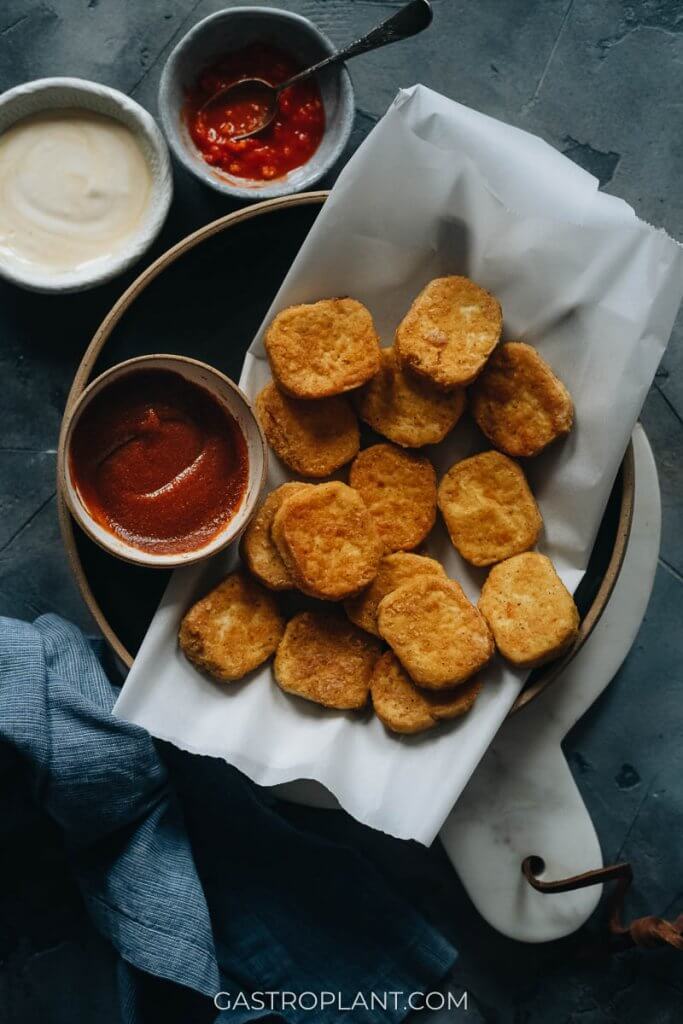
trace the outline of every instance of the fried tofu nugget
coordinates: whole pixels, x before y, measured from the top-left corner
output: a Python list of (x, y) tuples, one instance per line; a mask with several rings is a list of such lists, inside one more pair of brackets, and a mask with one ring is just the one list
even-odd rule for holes
[(377, 624), (377, 613), (378, 607), (383, 598), (403, 584), (418, 576), (427, 575), (447, 578), (442, 565), (434, 559), (409, 552), (398, 551), (384, 556), (381, 561), (377, 575), (369, 587), (356, 596), (345, 600), (344, 607), (347, 615), (356, 625), (374, 635), (379, 636)]
[(496, 645), (501, 654), (516, 666), (531, 668), (539, 666), (560, 656), (570, 647), (578, 636), (579, 614), (573, 599), (558, 576), (550, 559), (535, 552), (527, 552), (513, 557), (493, 567), (482, 589), (478, 605), (493, 633)]
[(360, 494), (374, 521), (387, 551), (408, 550), (417, 547), (425, 538), (434, 524), (436, 513), (436, 476), (434, 468), (425, 456), (405, 452), (390, 444), (378, 444), (360, 452), (352, 464), (349, 479), (350, 486)]
[(541, 515), (521, 467), (506, 456), (493, 450), (457, 462), (443, 477), (438, 490), (438, 504), (453, 544), (465, 560), (476, 566), (487, 566), (529, 549), (536, 543), (542, 524)]
[(324, 484), (310, 485), (303, 491), (285, 498), (273, 520), (271, 535), (280, 554), (297, 587), (310, 596), (328, 600), (340, 600), (363, 590), (376, 576), (383, 552), (383, 545), (371, 515), (357, 492), (342, 482), (334, 481)]
[(272, 522), (282, 502), (286, 497), (299, 492), (310, 485), (304, 483), (293, 482), (284, 484), (270, 492), (245, 530), (240, 546), (240, 553), (243, 561), (252, 574), (262, 583), (276, 591), (291, 589), (295, 585), (272, 539), (271, 532)]
[(386, 640), (413, 680), (420, 686), (436, 690), (452, 687), (467, 680), (490, 660), (494, 651), (493, 638), (484, 618), (470, 602), (456, 581), (429, 576), (423, 576), (399, 587), (380, 602), (377, 619), (380, 635)]
[(289, 398), (271, 381), (258, 395), (255, 402), (256, 412), (268, 442), (278, 457), (295, 472), (310, 478), (321, 478), (329, 475), (353, 458), (359, 450), (360, 442), (357, 418), (348, 400), (340, 396), (312, 401), (306, 401)]
[(363, 708), (367, 701), (372, 671), (381, 649), (378, 643), (339, 614), (324, 612), (304, 612), (297, 615), (288, 623), (274, 661), (274, 672), (277, 683), (285, 691), (330, 708), (343, 709)]
[(573, 404), (569, 392), (534, 348), (523, 342), (509, 342), (502, 345), (494, 352), (485, 369), (470, 391), (470, 405), (472, 414), (481, 430), (494, 445), (511, 456), (522, 457), (535, 456), (556, 439), (569, 433), (573, 424)]
[(191, 607), (182, 620), (179, 631), (179, 644), (185, 655), (194, 665), (218, 679), (228, 681), (237, 680), (260, 665), (276, 650), (284, 631), (284, 622), (273, 596), (243, 572), (234, 572), (208, 594)]
[(440, 390), (426, 380), (403, 371), (397, 358), (394, 347), (381, 349), (381, 371), (353, 396), (359, 417), (376, 431), (402, 447), (414, 448), (439, 443), (455, 426), (463, 413), (466, 403), (464, 388), (457, 388), (447, 392)]
[(419, 733), (435, 726), (440, 719), (451, 719), (459, 717), (471, 709), (481, 689), (480, 680), (473, 680), (452, 690), (434, 693), (419, 689), (409, 677), (394, 654), (389, 651), (380, 657), (375, 666), (370, 683), (370, 690), (374, 711), (387, 728), (397, 733), (408, 734)]
[(427, 701), (431, 714), (438, 720), (448, 720), (460, 717), (468, 712), (473, 706), (481, 692), (482, 684), (480, 678), (474, 678), (450, 690), (438, 691), (432, 691), (422, 690), (423, 698)]
[(433, 280), (420, 292), (397, 329), (395, 343), (398, 358), (404, 368), (446, 390), (469, 384), (477, 377), (500, 338), (502, 327), (502, 314), (500, 304), (490, 293), (464, 276), (450, 276)]
[(274, 379), (283, 391), (296, 398), (317, 399), (343, 393), (362, 385), (380, 370), (379, 340), (370, 312), (359, 302), (350, 298), (331, 298), (308, 304), (289, 307), (279, 313), (268, 327), (264, 342)]

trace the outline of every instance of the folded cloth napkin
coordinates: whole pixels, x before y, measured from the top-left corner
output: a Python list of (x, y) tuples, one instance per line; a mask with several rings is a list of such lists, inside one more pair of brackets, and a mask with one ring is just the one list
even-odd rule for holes
[[(126, 1022), (282, 1019), (288, 1022), (350, 1020), (360, 1024), (402, 1020), (409, 1008), (404, 999), (386, 999), (386, 1009), (371, 1006), (370, 993), (425, 992), (438, 985), (457, 957), (453, 947), (391, 884), (354, 842), (359, 826), (350, 820), (330, 838), (291, 820), (278, 801), (222, 762), (172, 752), (171, 775), (147, 732), (110, 715), (116, 694), (88, 641), (79, 630), (52, 614), (28, 624), (0, 617), (0, 737), (24, 758), (36, 799), (61, 827), (83, 897), (94, 923), (121, 955), (121, 1014)], [(312, 999), (323, 992), (339, 994), (334, 1004), (311, 1011)], [(257, 993), (294, 993), (283, 1003), (280, 996), (253, 997)], [(224, 1009), (217, 1013), (213, 1000), (217, 992), (228, 993), (219, 1002)], [(340, 1014), (339, 1005), (356, 1001), (356, 1010)]]

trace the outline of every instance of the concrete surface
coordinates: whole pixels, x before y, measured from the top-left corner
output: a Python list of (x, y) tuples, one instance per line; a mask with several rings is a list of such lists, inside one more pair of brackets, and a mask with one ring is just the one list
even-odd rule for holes
[[(683, 146), (680, 123), (683, 88), (683, 10), (677, 0), (478, 0), (434, 0), (435, 23), (430, 33), (353, 62), (358, 111), (351, 151), (372, 127), (400, 87), (419, 81), (485, 112), (537, 133), (600, 178), (603, 187), (632, 203), (641, 217), (683, 238)], [(683, 595), (683, 513), (681, 504), (683, 419), (683, 340), (681, 319), (642, 413), (658, 461), (664, 501), (663, 543), (654, 595), (636, 645), (612, 687), (567, 739), (567, 752), (601, 838), (607, 862), (621, 856), (633, 861), (637, 880), (629, 911), (674, 915), (683, 911), (683, 747), (681, 599)], [(59, 541), (54, 498), (55, 447), (62, 408), (75, 369), (86, 342), (131, 275), (90, 293), (59, 299), (29, 295), (0, 282), (0, 370), (3, 384), (0, 453), (0, 613), (29, 618), (52, 609), (92, 628), (68, 571)], [(540, 949), (516, 945), (493, 934), (477, 916), (436, 851), (430, 858), (393, 850), (427, 901), (455, 936), (463, 953), (451, 983), (470, 992), (468, 1020), (509, 1024), (672, 1024), (683, 1019), (683, 961), (673, 953), (626, 954), (612, 961), (589, 965), (575, 957), (585, 935)], [(116, 1018), (112, 954), (90, 927), (69, 877), (57, 835), (30, 805), (17, 765), (5, 754), (0, 759), (0, 1018), (8, 1024), (114, 1024)], [(0, 89), (44, 75), (70, 74), (99, 80), (124, 90), (156, 114), (156, 87), (168, 48), (197, 20), (229, 3), (211, 0), (4, 0), (0, 8)], [(296, 0), (285, 5), (312, 18), (340, 44), (386, 17), (399, 3), (374, 0)], [(202, 188), (176, 167), (177, 199), (157, 250), (231, 208), (227, 200)], [(599, 910), (587, 933), (597, 935), (604, 924)]]

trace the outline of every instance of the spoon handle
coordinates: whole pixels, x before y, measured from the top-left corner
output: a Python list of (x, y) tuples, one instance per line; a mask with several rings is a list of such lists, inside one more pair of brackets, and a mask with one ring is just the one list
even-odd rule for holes
[(362, 37), (341, 50), (299, 73), (280, 85), (277, 90), (279, 92), (294, 83), (326, 67), (414, 35), (426, 28), (431, 23), (433, 15), (430, 0), (411, 0), (406, 5), (384, 22)]

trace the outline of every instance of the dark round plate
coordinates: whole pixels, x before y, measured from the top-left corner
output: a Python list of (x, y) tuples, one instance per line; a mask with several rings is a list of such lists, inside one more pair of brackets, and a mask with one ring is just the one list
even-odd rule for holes
[[(238, 381), (244, 356), (272, 300), (319, 211), (327, 193), (317, 192), (260, 203), (213, 222), (177, 244), (142, 273), (114, 306), (97, 331), (78, 368), (67, 403), (68, 410), (89, 381), (110, 366), (133, 356), (154, 352), (190, 355), (211, 364)], [(81, 594), (104, 635), (125, 668), (130, 667), (165, 588), (170, 573), (135, 566), (116, 559), (94, 544), (73, 522), (60, 491), (58, 499), (62, 535)], [(584, 643), (604, 609), (621, 567), (631, 523), (633, 496), (633, 454), (629, 446), (606, 510), (587, 571), (575, 597), (582, 619), (579, 639), (570, 652), (557, 662), (532, 673), (514, 709), (530, 701), (556, 677)]]

